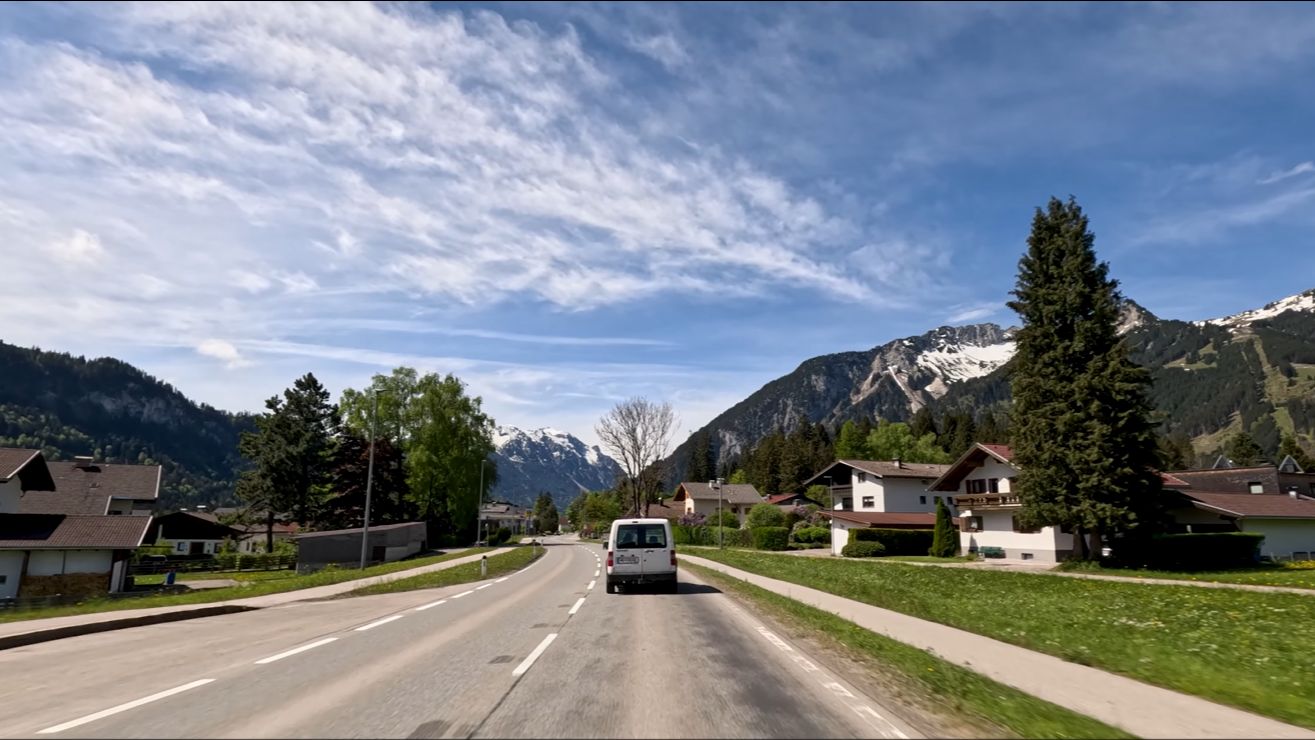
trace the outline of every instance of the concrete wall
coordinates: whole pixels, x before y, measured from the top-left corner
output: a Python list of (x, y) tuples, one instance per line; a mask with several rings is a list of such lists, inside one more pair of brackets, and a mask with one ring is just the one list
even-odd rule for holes
[(998, 547), (1004, 549), (1007, 557), (1013, 559), (1030, 559), (1045, 562), (1055, 562), (1066, 557), (1073, 549), (1072, 535), (1059, 532), (1057, 527), (1048, 526), (1035, 533), (1013, 532), (1013, 516), (1018, 513), (1017, 509), (974, 511), (966, 510), (959, 513), (961, 517), (978, 516), (982, 517), (982, 531), (974, 532), (960, 531), (960, 549), (964, 554), (984, 547)]
[(17, 595), (20, 583), (25, 552), (9, 550), (10, 551), (0, 551), (0, 598), (11, 598)]
[(831, 551), (833, 555), (840, 556), (844, 547), (849, 541), (849, 530), (859, 528), (865, 527), (866, 525), (854, 523), (833, 519), (831, 523)]
[[(321, 566), (332, 563), (360, 563), (361, 532), (335, 534), (297, 539), (298, 547), (298, 568)], [(367, 558), (373, 560), (375, 547), (385, 547), (384, 561), (389, 562), (420, 552), (426, 543), (426, 526), (422, 521), (407, 527), (392, 528), (387, 530), (371, 530), (368, 535)]]
[[(0, 514), (13, 513), (18, 513), (21, 493), (21, 481), (17, 476), (5, 482), (0, 483)], [(40, 495), (41, 492), (33, 492), (33, 495)]]
[(1261, 556), (1285, 559), (1291, 558), (1294, 552), (1305, 552), (1307, 558), (1315, 558), (1315, 520), (1271, 519), (1248, 518), (1239, 521), (1242, 531), (1265, 534), (1265, 539), (1261, 545)]

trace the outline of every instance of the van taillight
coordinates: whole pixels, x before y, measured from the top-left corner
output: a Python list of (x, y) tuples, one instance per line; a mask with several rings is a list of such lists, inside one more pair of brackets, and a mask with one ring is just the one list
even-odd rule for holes
[(676, 553), (673, 548), (670, 552), (670, 565), (674, 568), (677, 564), (676, 557)]
[(613, 567), (613, 551), (609, 550), (607, 554), (607, 560), (606, 565), (609, 569)]

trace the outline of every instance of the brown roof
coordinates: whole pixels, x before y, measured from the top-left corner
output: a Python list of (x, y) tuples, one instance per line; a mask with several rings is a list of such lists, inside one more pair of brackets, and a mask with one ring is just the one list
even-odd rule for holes
[(35, 514), (65, 514), (87, 516), (98, 516), (107, 513), (110, 498), (127, 499), (154, 502), (158, 497), (162, 468), (158, 465), (92, 463), (87, 464), (71, 461), (47, 462), (55, 484), (54, 492), (35, 493), (23, 496), (20, 505), (20, 513)]
[(944, 466), (945, 472), (930, 485), (928, 490), (941, 491), (957, 491), (961, 482), (968, 473), (980, 466), (987, 457), (992, 457), (1010, 465), (1014, 456), (1013, 449), (1006, 445), (976, 443), (966, 451), (952, 465)]
[(951, 466), (942, 464), (931, 464), (887, 461), (845, 460), (838, 461), (868, 473), (884, 477), (901, 478), (924, 478), (935, 479), (944, 473)]
[(12, 448), (0, 448), (0, 481), (6, 481), (18, 475), (19, 471), (35, 458), (41, 454), (39, 450)]
[(651, 518), (655, 518), (678, 519), (686, 513), (683, 505), (680, 505), (671, 500), (668, 500), (663, 502), (649, 505), (647, 516)]
[(1315, 499), (1304, 497), (1295, 497), (1285, 494), (1259, 494), (1216, 492), (1205, 492), (1186, 490), (1179, 493), (1195, 501), (1196, 507), (1242, 518), (1282, 518), (1315, 519)]
[(140, 546), (152, 520), (149, 516), (72, 516), (45, 514), (7, 514), (0, 517), (0, 548), (11, 549), (132, 549)]
[(14, 448), (0, 448), (0, 483), (19, 476), (22, 491), (55, 491), (55, 485), (44, 457), (39, 450)]
[(1164, 486), (1171, 488), (1181, 488), (1190, 487), (1190, 483), (1169, 473), (1161, 472), (1160, 477)]
[[(736, 484), (726, 483), (721, 486), (721, 501), (736, 504), (756, 504), (765, 502), (763, 498), (752, 484)], [(674, 497), (675, 501), (683, 501), (687, 496), (696, 500), (703, 499), (718, 500), (718, 492), (705, 482), (682, 482)]]
[[(935, 513), (901, 513), (877, 512), (828, 511), (823, 511), (834, 519), (873, 526), (899, 528), (934, 527), (936, 517)], [(958, 527), (958, 519), (953, 517), (953, 521)]]
[(1010, 445), (979, 443), (981, 447), (985, 449), (1005, 462), (1011, 462), (1014, 456), (1014, 453)]

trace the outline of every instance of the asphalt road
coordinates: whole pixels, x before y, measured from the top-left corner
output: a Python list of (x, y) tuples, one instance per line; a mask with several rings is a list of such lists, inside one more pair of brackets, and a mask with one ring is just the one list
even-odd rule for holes
[(257, 611), (87, 635), (0, 652), (0, 737), (190, 738), (337, 737), (441, 738), (455, 737), (912, 737), (915, 733), (878, 704), (779, 637), (726, 596), (682, 572), (679, 594), (605, 594), (598, 547), (563, 538), (550, 544), (546, 555), (525, 571), (479, 584), (323, 602), (308, 602)]

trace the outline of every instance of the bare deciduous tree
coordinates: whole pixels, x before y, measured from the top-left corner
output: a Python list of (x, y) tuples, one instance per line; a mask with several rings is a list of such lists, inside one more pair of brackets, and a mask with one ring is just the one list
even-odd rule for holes
[(647, 514), (647, 497), (642, 484), (644, 479), (650, 477), (656, 466), (665, 456), (675, 427), (675, 414), (668, 402), (658, 404), (641, 397), (635, 397), (619, 403), (597, 423), (595, 430), (603, 446), (620, 463), (629, 487), (633, 512)]

